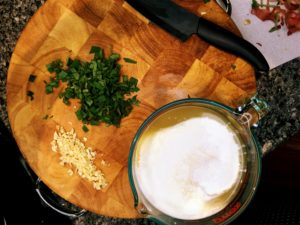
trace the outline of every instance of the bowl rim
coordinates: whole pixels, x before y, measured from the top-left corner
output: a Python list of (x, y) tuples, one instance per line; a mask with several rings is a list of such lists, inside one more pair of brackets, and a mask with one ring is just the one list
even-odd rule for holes
[[(139, 138), (147, 125), (157, 116), (162, 112), (176, 106), (188, 103), (197, 103), (206, 104), (210, 106), (214, 106), (224, 110), (234, 115), (238, 115), (241, 113), (236, 109), (228, 106), (218, 102), (212, 100), (201, 98), (185, 98), (187, 99), (182, 99), (170, 102), (160, 107), (150, 114), (143, 122), (138, 129), (131, 143), (130, 150), (128, 158), (128, 174), (131, 190), (133, 194), (134, 200), (134, 207), (137, 207), (139, 203), (138, 191), (137, 190), (134, 178), (133, 169), (133, 159), (136, 146), (137, 142), (138, 142)], [(261, 146), (258, 141), (256, 137), (253, 133), (251, 129), (249, 129), (250, 139), (253, 141), (256, 152), (257, 164), (257, 177), (255, 187), (245, 202), (237, 211), (237, 212), (218, 225), (225, 225), (230, 223), (236, 219), (249, 205), (255, 194), (260, 180), (262, 164), (262, 160)], [(156, 221), (161, 223), (159, 224), (165, 224), (155, 216), (147, 215), (150, 219)], [(186, 221), (175, 217), (174, 219), (181, 221)], [(191, 220), (189, 221), (194, 222), (198, 220)]]

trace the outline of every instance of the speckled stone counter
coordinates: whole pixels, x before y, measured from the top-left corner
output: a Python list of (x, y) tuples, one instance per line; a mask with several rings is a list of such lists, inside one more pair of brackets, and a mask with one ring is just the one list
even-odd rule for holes
[[(268, 143), (269, 148), (272, 150), (285, 141), (300, 130), (300, 57), (273, 70), (265, 76), (258, 79), (258, 92), (270, 105), (271, 112), (264, 118), (256, 132), (259, 140), (261, 144)], [(0, 116), (8, 128), (9, 126), (6, 109), (6, 76), (11, 55), (20, 33), (29, 19), (34, 13), (44, 2), (39, 0), (0, 0), (0, 89)], [(72, 221), (74, 224), (79, 225), (83, 224), (87, 225), (96, 224), (151, 224), (148, 220), (138, 219), (140, 220), (125, 220), (102, 217), (91, 213), (88, 213)]]
[(267, 76), (263, 76), (257, 81), (258, 85), (257, 90), (258, 94), (266, 100), (270, 106), (270, 111), (263, 120), (257, 130), (257, 135), (259, 140), (262, 144), (268, 142), (272, 143), (271, 150), (275, 149), (279, 145), (295, 134), (300, 131), (300, 57), (289, 62), (270, 71)]

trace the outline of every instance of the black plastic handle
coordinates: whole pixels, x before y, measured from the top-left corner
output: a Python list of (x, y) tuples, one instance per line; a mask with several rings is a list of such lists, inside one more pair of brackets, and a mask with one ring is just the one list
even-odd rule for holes
[(199, 18), (199, 23), (197, 31), (197, 35), (209, 43), (219, 48), (234, 54), (242, 58), (250, 63), (254, 68), (257, 74), (257, 75), (267, 73), (269, 70), (269, 66), (265, 58), (259, 50), (253, 45), (244, 39), (225, 29), (203, 18)]

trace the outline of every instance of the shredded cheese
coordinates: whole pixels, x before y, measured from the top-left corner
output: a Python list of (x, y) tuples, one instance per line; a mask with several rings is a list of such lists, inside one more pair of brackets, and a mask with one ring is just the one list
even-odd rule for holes
[[(93, 162), (96, 156), (96, 152), (91, 149), (90, 147), (86, 147), (76, 136), (74, 129), (68, 132), (65, 131), (62, 127), (58, 127), (58, 130), (54, 132), (53, 141), (51, 142), (52, 150), (56, 152), (60, 153), (60, 164), (63, 165), (67, 164), (72, 165), (75, 169), (79, 176), (93, 183), (93, 187), (97, 190), (103, 189), (107, 184), (106, 180), (103, 173), (97, 169)], [(68, 174), (69, 176), (73, 175), (72, 171), (68, 170)]]

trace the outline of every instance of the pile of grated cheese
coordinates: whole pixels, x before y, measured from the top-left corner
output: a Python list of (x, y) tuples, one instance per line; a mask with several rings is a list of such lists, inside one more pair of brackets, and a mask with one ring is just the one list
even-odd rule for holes
[[(68, 132), (67, 132), (61, 127), (57, 127), (57, 131), (54, 132), (53, 141), (51, 142), (52, 150), (56, 152), (60, 153), (60, 162), (62, 165), (69, 164), (73, 166), (81, 177), (93, 183), (93, 187), (97, 190), (103, 189), (107, 184), (106, 180), (103, 173), (99, 170), (97, 170), (96, 166), (93, 164), (96, 154), (90, 147), (86, 147), (76, 136), (74, 129)], [(71, 175), (73, 174), (73, 170), (69, 170), (67, 174)]]

